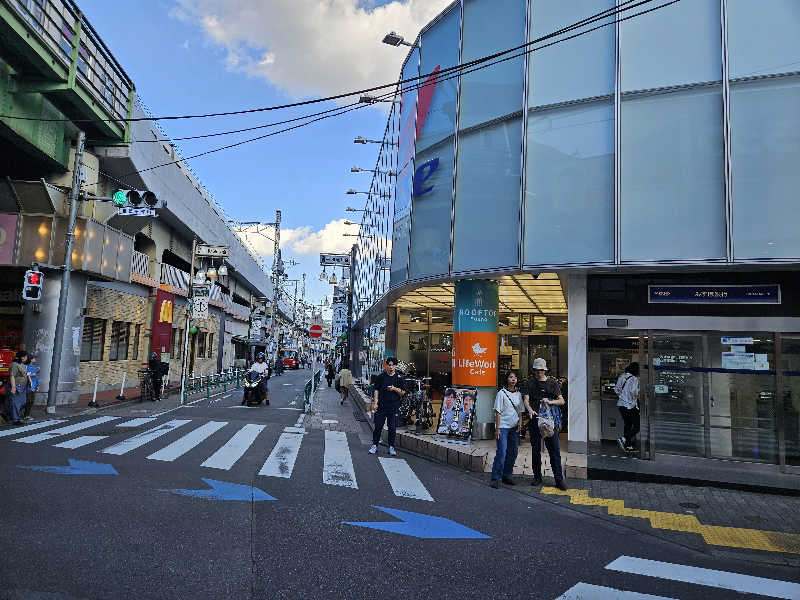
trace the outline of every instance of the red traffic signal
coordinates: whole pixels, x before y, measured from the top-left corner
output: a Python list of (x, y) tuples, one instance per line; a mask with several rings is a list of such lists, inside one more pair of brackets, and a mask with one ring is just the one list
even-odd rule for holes
[(43, 274), (37, 270), (27, 270), (26, 273), (23, 288), (23, 300), (36, 301), (41, 299), (42, 294)]

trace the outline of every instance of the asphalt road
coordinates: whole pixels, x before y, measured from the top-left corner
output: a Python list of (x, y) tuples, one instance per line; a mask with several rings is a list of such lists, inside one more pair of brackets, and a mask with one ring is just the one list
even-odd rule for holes
[[(0, 429), (0, 598), (94, 599), (119, 598), (558, 598), (646, 598), (635, 593), (671, 598), (800, 597), (800, 574), (789, 569), (714, 557), (627, 527), (520, 494), (508, 487), (497, 491), (475, 476), (404, 453), (389, 461), (384, 447), (377, 457), (369, 455), (361, 434), (306, 428), (299, 421), (303, 385), (310, 372), (300, 370), (270, 380), (270, 407), (240, 408), (241, 391), (233, 391), (120, 428), (136, 417), (132, 411), (106, 411), (11, 435)], [(117, 474), (67, 474), (29, 467), (103, 468), (69, 460), (110, 465)], [(398, 515), (408, 523), (392, 526), (420, 537), (348, 523), (357, 522), (399, 523)], [(79, 430), (79, 425), (104, 416), (116, 418)], [(228, 498), (244, 492), (240, 499), (221, 500), (205, 497), (214, 490)], [(734, 576), (729, 573), (769, 578), (772, 582)], [(758, 595), (731, 591), (732, 586)]]

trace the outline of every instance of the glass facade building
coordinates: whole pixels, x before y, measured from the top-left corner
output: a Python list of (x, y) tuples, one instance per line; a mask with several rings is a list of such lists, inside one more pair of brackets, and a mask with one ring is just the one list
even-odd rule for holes
[[(569, 357), (583, 352), (590, 360), (585, 368), (570, 363), (570, 402), (586, 403), (586, 435), (575, 433), (575, 449), (603, 439), (602, 401), (607, 377), (597, 376), (616, 351), (650, 366), (649, 434), (654, 441), (640, 457), (662, 450), (706, 457), (743, 457), (785, 467), (799, 464), (797, 415), (800, 408), (794, 365), (800, 305), (790, 305), (800, 256), (800, 233), (796, 197), (800, 174), (800, 4), (795, 0), (692, 0), (645, 12), (604, 13), (587, 25), (562, 31), (587, 18), (616, 8), (615, 0), (458, 0), (421, 31), (404, 64), (379, 159), (393, 176), (376, 175), (367, 206), (375, 217), (366, 233), (382, 231), (359, 241), (359, 264), (357, 321), (363, 327), (386, 318), (386, 310), (413, 310), (401, 300), (423, 288), (434, 301), (424, 318), (427, 348), (448, 352), (448, 327), (433, 328), (435, 307), (452, 310), (445, 297), (435, 295), (460, 279), (554, 275), (569, 306)], [(647, 284), (694, 285), (714, 280), (718, 286), (779, 283), (782, 296), (777, 306), (674, 304), (653, 312)], [(678, 349), (700, 371), (682, 398), (660, 405), (655, 390), (671, 389), (656, 354)], [(745, 353), (763, 356), (770, 366), (750, 381), (746, 373), (723, 373), (719, 332), (755, 340)], [(423, 345), (413, 317), (397, 313), (402, 338), (415, 337), (415, 353)], [(669, 441), (678, 422), (696, 427), (691, 443)], [(750, 387), (758, 398), (746, 410), (731, 390)], [(567, 331), (544, 325), (541, 334), (566, 338)], [(387, 324), (386, 349), (401, 341)], [(513, 48), (517, 49), (477, 65), (473, 61)], [(533, 340), (509, 364), (524, 362)], [(685, 333), (657, 337), (656, 331), (674, 332), (678, 322)], [(622, 293), (616, 308), (601, 299)], [(606, 321), (620, 323), (629, 323), (613, 331)], [(616, 333), (629, 341), (609, 342)], [(420, 363), (440, 360), (429, 353)], [(521, 318), (514, 332), (525, 333)]]

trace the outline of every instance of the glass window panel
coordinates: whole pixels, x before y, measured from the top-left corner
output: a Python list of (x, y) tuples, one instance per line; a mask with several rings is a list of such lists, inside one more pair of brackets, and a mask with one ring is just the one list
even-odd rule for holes
[(721, 21), (719, 0), (694, 0), (690, 2), (679, 2), (649, 13), (637, 16), (621, 24), (621, 82), (623, 91), (667, 87), (692, 83), (721, 80)]
[(725, 257), (726, 243), (721, 91), (715, 87), (624, 100), (622, 104), (621, 171), (621, 251), (623, 260), (699, 259)]
[(436, 74), (439, 70), (458, 65), (460, 12), (457, 8), (452, 10), (437, 23), (422, 35), (421, 50), (420, 75), (433, 74), (426, 78), (418, 92), (417, 119), (417, 137), (416, 148), (417, 152), (439, 143), (445, 138), (453, 134), (455, 130), (455, 112), (457, 89), (457, 78), (449, 78), (447, 73), (440, 79)]
[(519, 207), (521, 179), (520, 162), (522, 129), (521, 118), (505, 121), (465, 134), (460, 134), (457, 171), (453, 259), (453, 270), (469, 270), (518, 264)]
[[(614, 88), (615, 30), (613, 25), (536, 51), (529, 55), (529, 105), (534, 106), (546, 105), (564, 101), (613, 94)], [(615, 6), (614, 0), (534, 0), (532, 4), (531, 27), (531, 40), (535, 40), (592, 15)]]
[(789, 218), (797, 215), (797, 191), (800, 186), (800, 78), (793, 77), (767, 81), (760, 81), (734, 84), (731, 88), (732, 215), (733, 216), (734, 258), (800, 257), (800, 240), (796, 218)]
[[(522, 108), (524, 58), (520, 57), (465, 74), (461, 79), (459, 128), (464, 129), (517, 111)], [(463, 9), (462, 64), (495, 53), (500, 49), (520, 46), (525, 40), (526, 0), (465, 0)]]
[(451, 137), (439, 144), (430, 148), (415, 157), (415, 172), (413, 184), (413, 205), (409, 267), (410, 278), (447, 273), (449, 269), (450, 226), (452, 205), (453, 141)]
[(727, 0), (728, 28), (728, 48), (731, 78), (748, 77), (769, 74), (800, 71), (800, 3), (796, 0), (771, 0), (758, 2), (753, 0)]
[(529, 264), (550, 264), (612, 261), (614, 256), (613, 238), (614, 226), (614, 108), (609, 101), (530, 113), (528, 132), (525, 210), (524, 263)]

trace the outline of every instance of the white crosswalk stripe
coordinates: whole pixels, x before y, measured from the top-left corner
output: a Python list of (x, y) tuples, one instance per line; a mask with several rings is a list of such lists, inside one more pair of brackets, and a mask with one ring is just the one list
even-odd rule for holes
[(673, 598), (653, 595), (629, 591), (620, 590), (612, 588), (584, 583), (578, 583), (555, 600), (676, 600)]
[(117, 419), (119, 417), (99, 417), (97, 418), (80, 422), (75, 424), (55, 429), (14, 440), (15, 442), (31, 444), (47, 440), (66, 435), (104, 423), (110, 421)]
[(149, 430), (110, 446), (102, 450), (103, 453), (115, 455), (123, 455), (144, 445), (160, 437), (181, 426), (191, 422), (191, 420), (178, 419), (169, 421)]
[(53, 445), (56, 447), (71, 449), (79, 448), (103, 439), (105, 439), (109, 436), (96, 436), (86, 435)]
[(379, 461), (396, 496), (429, 501), (434, 501), (433, 498), (405, 460), (397, 458), (390, 458), (380, 457)]
[(353, 488), (358, 489), (354, 468), (345, 432), (325, 430), (325, 444), (323, 462), (323, 482), (326, 484)]
[(304, 435), (303, 434), (283, 432), (280, 436), (277, 442), (269, 456), (259, 472), (259, 475), (284, 478), (289, 478), (291, 477)]
[(611, 570), (712, 587), (739, 592), (785, 599), (800, 599), (800, 584), (790, 582), (728, 572), (626, 556), (621, 556), (604, 567)]
[(210, 421), (180, 438), (164, 448), (148, 456), (147, 459), (171, 462), (191, 450), (214, 433), (225, 426), (228, 422), (222, 422)]
[(119, 424), (115, 427), (124, 428), (132, 428), (140, 426), (154, 421), (157, 417), (138, 417), (125, 422)]
[(17, 435), (31, 431), (53, 426), (65, 422), (64, 420), (48, 420), (21, 427), (13, 427), (3, 431), (0, 431), (0, 438)]
[(264, 425), (246, 424), (224, 445), (211, 456), (200, 465), (200, 466), (225, 470), (229, 470), (244, 454), (253, 443), (259, 434), (265, 427)]
[[(290, 479), (293, 475), (304, 437), (310, 435), (319, 436), (320, 431), (307, 430), (301, 425), (306, 414), (301, 414), (295, 426), (285, 426), (272, 447), (266, 442), (256, 445), (268, 425), (247, 423), (225, 435), (220, 434), (219, 444), (209, 450), (210, 455), (200, 463), (202, 467), (229, 471), (248, 453), (257, 456), (269, 453), (259, 472), (261, 476)], [(117, 456), (127, 454), (179, 428), (192, 423), (194, 419), (174, 419), (165, 421), (125, 439), (108, 435), (107, 430), (101, 435), (80, 435), (52, 444), (57, 448), (76, 450), (107, 439), (116, 437), (115, 443), (101, 448), (98, 452)], [(357, 477), (346, 432), (325, 430), (322, 463), (322, 480), (324, 484), (358, 489)], [(405, 459), (381, 457), (377, 460), (395, 497), (434, 502), (433, 497)], [(0, 432), (0, 436), (9, 436), (52, 427), (51, 429), (9, 441), (32, 444), (62, 438), (122, 417), (108, 416), (72, 422), (56, 419)], [(152, 448), (146, 458), (154, 461), (175, 462), (225, 428), (229, 421), (207, 421), (160, 448)], [(138, 427), (158, 419), (157, 416), (128, 419), (116, 424), (115, 432), (122, 434), (127, 428)], [(370, 457), (365, 463), (373, 461)]]

